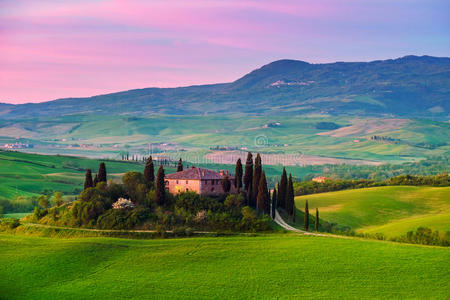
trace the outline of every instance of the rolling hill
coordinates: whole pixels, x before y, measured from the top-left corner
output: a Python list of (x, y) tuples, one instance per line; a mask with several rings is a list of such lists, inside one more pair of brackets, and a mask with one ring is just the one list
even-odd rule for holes
[(129, 299), (155, 298), (160, 299), (254, 299), (297, 299), (302, 298), (345, 299), (398, 299), (402, 298), (433, 299), (445, 299), (449, 296), (448, 271), (450, 264), (450, 251), (446, 248), (409, 245), (386, 242), (279, 234), (251, 237), (246, 236), (232, 237), (175, 239), (167, 240), (134, 240), (107, 238), (47, 238), (18, 235), (0, 234), (0, 295), (7, 299), (44, 299), (55, 298), (110, 299), (114, 298)]
[(367, 188), (300, 196), (295, 199), (297, 208), (303, 210), (307, 199), (312, 213), (316, 207), (319, 208), (320, 217), (329, 222), (349, 227), (357, 232), (364, 233), (382, 233), (388, 237), (397, 237), (405, 234), (422, 226), (437, 230), (443, 233), (450, 231), (450, 187), (426, 187), (404, 186), (387, 186), (383, 187)]
[(258, 69), (231, 83), (172, 88), (147, 88), (85, 98), (69, 98), (35, 104), (11, 105), (0, 105), (0, 119), (16, 119), (43, 116), (57, 116), (79, 114), (106, 114), (110, 115), (129, 114), (144, 115), (159, 114), (194, 115), (210, 113), (281, 114), (294, 115), (308, 113), (323, 113), (336, 115), (347, 114), (356, 115), (446, 118), (449, 110), (450, 78), (450, 58), (442, 58), (426, 56), (406, 56), (402, 58), (368, 62), (342, 62), (323, 64), (311, 64), (303, 61), (287, 60), (275, 61)]

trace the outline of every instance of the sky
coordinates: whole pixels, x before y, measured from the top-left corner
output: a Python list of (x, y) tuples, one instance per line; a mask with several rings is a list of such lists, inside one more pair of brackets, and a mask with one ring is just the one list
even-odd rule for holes
[(0, 102), (11, 103), (41, 102), (66, 97), (84, 97), (144, 87), (172, 87), (233, 81), (251, 71), (275, 60), (289, 58), (315, 63), (342, 61), (367, 61), (400, 57), (406, 55), (450, 56), (450, 1), (446, 0), (259, 0), (76, 0), (0, 0)]

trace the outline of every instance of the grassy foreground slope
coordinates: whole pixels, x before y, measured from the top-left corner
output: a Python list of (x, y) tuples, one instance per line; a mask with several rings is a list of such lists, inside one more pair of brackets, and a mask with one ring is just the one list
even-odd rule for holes
[(302, 210), (307, 199), (312, 212), (318, 206), (320, 217), (327, 221), (347, 226), (358, 232), (377, 233), (383, 233), (389, 237), (396, 237), (422, 226), (443, 232), (450, 231), (450, 187), (427, 187), (405, 186), (388, 186), (384, 187), (367, 188), (325, 193), (296, 197), (296, 206)]
[(106, 299), (181, 298), (185, 299), (216, 298), (226, 299), (239, 298), (289, 298), (293, 299), (317, 297), (330, 299), (347, 298), (422, 298), (445, 299), (450, 293), (449, 279), (450, 259), (450, 250), (446, 248), (417, 246), (385, 242), (292, 235), (273, 235), (254, 237), (195, 238), (166, 240), (133, 240), (102, 238), (63, 239), (17, 236), (0, 234), (0, 295), (7, 299), (64, 299), (68, 298), (87, 299)]

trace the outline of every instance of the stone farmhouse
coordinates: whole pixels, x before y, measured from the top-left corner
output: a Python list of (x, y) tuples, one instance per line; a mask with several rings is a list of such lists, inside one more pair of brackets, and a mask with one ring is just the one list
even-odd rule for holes
[(231, 182), (231, 187), (230, 192), (235, 192), (234, 177), (227, 171), (222, 170), (219, 172), (202, 168), (192, 167), (185, 170), (167, 175), (165, 177), (165, 188), (172, 194), (176, 194), (183, 192), (193, 191), (201, 195), (220, 195), (225, 193), (223, 190), (221, 181), (227, 177)]

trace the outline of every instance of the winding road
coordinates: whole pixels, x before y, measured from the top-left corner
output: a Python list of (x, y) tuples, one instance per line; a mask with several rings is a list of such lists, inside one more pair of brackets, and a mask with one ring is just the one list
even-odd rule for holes
[(275, 214), (275, 216), (274, 221), (283, 228), (289, 231), (290, 231), (306, 235), (317, 236), (329, 237), (342, 238), (352, 238), (350, 237), (337, 235), (325, 234), (310, 232), (298, 229), (286, 223), (280, 215), (276, 209)]

